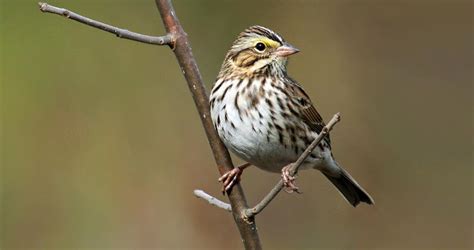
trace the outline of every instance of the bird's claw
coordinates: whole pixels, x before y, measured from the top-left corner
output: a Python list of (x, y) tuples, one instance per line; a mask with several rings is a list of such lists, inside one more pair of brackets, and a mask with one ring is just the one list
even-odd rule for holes
[(240, 175), (241, 177), (243, 171), (241, 168), (237, 167), (227, 172), (218, 179), (218, 181), (223, 183), (222, 192), (225, 195), (236, 183), (240, 181)]
[(282, 168), (282, 172), (281, 176), (283, 181), (283, 184), (287, 193), (291, 193), (295, 192), (296, 193), (301, 194), (298, 187), (295, 184), (296, 176), (292, 176), (290, 172), (290, 169), (292, 165), (291, 164)]

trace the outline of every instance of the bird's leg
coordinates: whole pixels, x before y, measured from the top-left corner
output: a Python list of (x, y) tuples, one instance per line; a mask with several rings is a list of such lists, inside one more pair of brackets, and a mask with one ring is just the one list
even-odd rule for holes
[(227, 193), (236, 183), (240, 181), (240, 177), (242, 174), (244, 169), (251, 165), (250, 163), (246, 163), (234, 168), (231, 170), (227, 172), (218, 179), (218, 181), (223, 183), (223, 187), (222, 190), (223, 194)]
[(296, 177), (291, 175), (290, 170), (293, 165), (294, 164), (289, 164), (284, 167), (283, 167), (281, 171), (282, 171), (281, 177), (282, 177), (284, 187), (287, 188), (284, 190), (288, 193), (292, 193), (295, 192), (299, 194), (301, 193), (299, 190), (299, 189), (295, 184)]

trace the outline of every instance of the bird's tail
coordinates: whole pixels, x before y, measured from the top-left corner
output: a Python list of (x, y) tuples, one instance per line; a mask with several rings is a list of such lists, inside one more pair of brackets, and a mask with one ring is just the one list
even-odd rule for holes
[(337, 188), (348, 202), (353, 206), (356, 207), (360, 202), (364, 202), (368, 204), (375, 204), (371, 196), (355, 181), (353, 177), (342, 168), (340, 167), (341, 173), (338, 177), (334, 177), (327, 174), (323, 173)]

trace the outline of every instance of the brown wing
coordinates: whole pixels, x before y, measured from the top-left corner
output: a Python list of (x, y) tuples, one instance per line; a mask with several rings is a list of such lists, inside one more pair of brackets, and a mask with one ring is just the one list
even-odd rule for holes
[[(325, 126), (323, 119), (317, 111), (313, 105), (309, 97), (301, 87), (297, 83), (293, 81), (291, 85), (292, 87), (290, 93), (291, 98), (293, 99), (293, 103), (297, 106), (299, 110), (301, 115), (301, 119), (315, 132), (319, 134)], [(330, 146), (330, 139), (329, 135), (324, 138), (325, 142)]]

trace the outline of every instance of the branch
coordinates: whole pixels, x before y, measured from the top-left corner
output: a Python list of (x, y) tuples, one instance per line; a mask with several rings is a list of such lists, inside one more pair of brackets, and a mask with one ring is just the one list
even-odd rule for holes
[(63, 8), (59, 8), (45, 3), (39, 2), (39, 7), (42, 12), (55, 14), (60, 15), (65, 17), (96, 28), (115, 34), (117, 37), (150, 44), (161, 45), (166, 45), (173, 46), (173, 39), (171, 35), (159, 36), (152, 36), (140, 34), (106, 24), (86, 17), (80, 15)]
[[(219, 171), (221, 175), (234, 168), (230, 155), (227, 149), (220, 139), (213, 125), (210, 114), (209, 98), (201, 77), (199, 70), (191, 50), (190, 43), (177, 17), (170, 0), (155, 0), (157, 6), (166, 31), (176, 39), (173, 50), (186, 80), (198, 111), (216, 162)], [(254, 217), (250, 218), (244, 215), (248, 207), (244, 193), (240, 184), (234, 186), (228, 196), (232, 209), (232, 214), (235, 222), (239, 230), (244, 247), (248, 250), (253, 249), (262, 249)]]
[[(333, 116), (333, 117), (317, 137), (306, 149), (299, 157), (296, 162), (292, 163), (292, 167), (290, 169), (290, 175), (293, 176), (297, 173), (299, 168), (306, 159), (322, 140), (326, 136), (327, 136), (332, 129), (334, 125), (340, 121), (340, 114), (338, 113)], [(283, 187), (283, 180), (280, 180), (275, 186), (255, 207), (251, 208), (245, 210), (245, 215), (249, 218), (253, 217), (259, 213), (276, 197)]]
[[(228, 151), (220, 139), (215, 129), (211, 120), (208, 95), (204, 85), (197, 65), (194, 58), (187, 35), (184, 31), (177, 17), (170, 0), (155, 0), (159, 12), (167, 33), (166, 36), (157, 37), (144, 35), (125, 30), (84, 17), (68, 10), (52, 6), (45, 3), (39, 3), (40, 11), (57, 14), (82, 23), (114, 34), (119, 37), (141, 42), (158, 45), (170, 45), (174, 53), (186, 80), (198, 111), (210, 145), (219, 171), (221, 175), (234, 168)], [(248, 208), (246, 199), (240, 184), (236, 184), (228, 194), (234, 220), (239, 230), (245, 249), (262, 249), (254, 217), (250, 217), (246, 216), (245, 212)]]
[(194, 190), (194, 195), (199, 198), (206, 200), (210, 204), (223, 209), (230, 212), (232, 211), (231, 205), (220, 200), (208, 194), (202, 190)]

